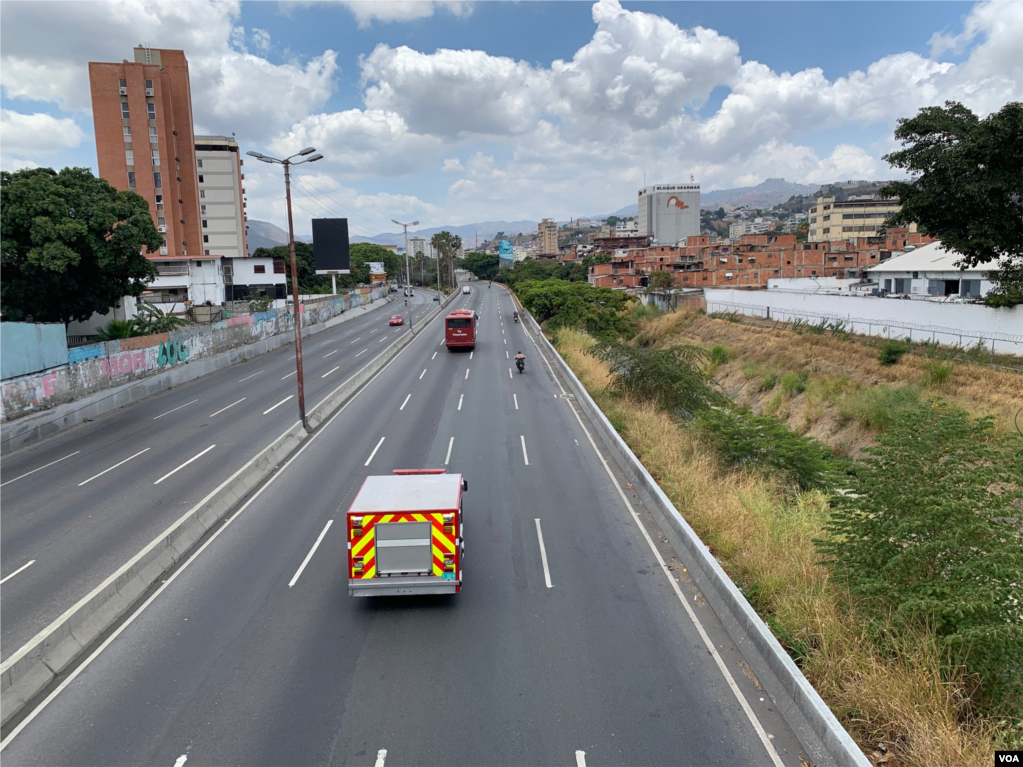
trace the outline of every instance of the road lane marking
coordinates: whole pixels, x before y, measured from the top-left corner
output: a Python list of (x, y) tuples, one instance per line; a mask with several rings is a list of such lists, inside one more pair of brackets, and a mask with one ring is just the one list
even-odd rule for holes
[(585, 752), (581, 750), (578, 750), (575, 752), (576, 764), (577, 767), (586, 767)]
[(282, 377), (281, 380), (284, 380), (289, 377), (297, 374), (297, 370), (295, 370)]
[(427, 369), (424, 369), (424, 370), (419, 377), (419, 380), (422, 380), (423, 377), (427, 371)]
[(403, 403), (399, 409), (399, 410), (403, 410), (406, 405), (411, 397), (411, 393), (409, 393), (406, 397)]
[(506, 349), (506, 359), (508, 359), (510, 358), (508, 349), (507, 351)]
[(78, 484), (79, 488), (80, 487), (124, 464), (136, 457), (150, 450), (152, 448), (147, 448), (131, 456), (103, 471)]
[(550, 589), (554, 586), (551, 581), (550, 573), (541, 529), (540, 519), (536, 517), (535, 521), (544, 572), (546, 587)]
[(37, 560), (30, 560), (30, 561), (7, 576), (0, 580), (0, 584), (2, 584), (19, 573), (26, 569), (33, 564)]
[(473, 359), (474, 351), (474, 350), (470, 352), (470, 358), (468, 359), (472, 360)]
[(187, 753), (178, 757), (174, 764), (174, 767), (183, 767), (187, 760)]
[(361, 337), (359, 337), (350, 342), (350, 344), (353, 344), (361, 340)]
[(505, 345), (506, 343), (507, 345), (507, 339), (503, 339)]
[(191, 401), (171, 410), (161, 414), (153, 418), (154, 421), (176, 411), (188, 406), (188, 405), (193, 404), (198, 401), (197, 399)]
[(447, 452), (444, 463), (444, 465), (448, 465), (450, 460), (451, 453), (453, 445), (454, 437), (451, 437), (449, 441)]
[(284, 399), (262, 413), (265, 415), (272, 411), (289, 400), (296, 395), (290, 395)]
[(467, 368), (464, 379), (462, 380), (467, 380), (469, 376), (469, 369)]
[(155, 485), (160, 483), (185, 467), (198, 459), (216, 447), (215, 443), (179, 466), (153, 483)]
[(517, 400), (517, 394), (513, 394), (513, 398), (516, 411), (517, 409), (518, 411), (519, 407)]
[(219, 410), (207, 417), (211, 418), (223, 412), (237, 404), (248, 399), (244, 397)]
[(381, 437), (381, 438), (365, 463), (364, 466), (368, 466), (385, 440), (385, 437)]
[(510, 367), (508, 370), (510, 379), (511, 378), (513, 378), (512, 371), (512, 370)]
[(520, 435), (520, 438), (522, 449), (525, 465), (527, 466), (529, 465), (528, 456), (524, 439), (524, 435)]
[(460, 411), (462, 407), (463, 397), (464, 399), (464, 394), (461, 394), (459, 400), (457, 409)]
[(289, 588), (293, 587), (301, 575), (310, 560), (315, 553), (322, 540), (332, 524), (333, 520), (329, 520), (293, 577), (288, 585)]
[(338, 352), (338, 350), (336, 349), (323, 356), (324, 359)]
[(387, 749), (380, 749), (377, 754), (376, 761), (374, 767), (385, 767), (385, 761), (387, 753)]
[(2, 483), (0, 487), (2, 487), (17, 481), (21, 479), (58, 463), (64, 460), (80, 453), (82, 451), (75, 451), (73, 453), (51, 462), (43, 466), (37, 468), (15, 478)]
[(385, 335), (384, 337), (380, 339), (379, 343), (383, 343), (387, 341), (388, 340)]
[(505, 334), (505, 331), (502, 326), (502, 334)]
[(264, 372), (264, 370), (260, 370), (238, 381), (239, 383), (243, 382)]
[(368, 351), (368, 347), (367, 349), (364, 349), (355, 355), (355, 357), (357, 357), (364, 353)]
[(321, 376), (321, 379), (325, 378), (331, 374), (332, 373), (338, 370), (340, 366), (337, 366), (332, 369), (326, 373)]

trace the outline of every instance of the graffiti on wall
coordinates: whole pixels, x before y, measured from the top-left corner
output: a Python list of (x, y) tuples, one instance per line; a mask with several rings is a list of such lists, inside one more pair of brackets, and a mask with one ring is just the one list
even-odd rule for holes
[(157, 361), (158, 366), (162, 368), (168, 365), (174, 365), (179, 362), (183, 363), (187, 361), (189, 357), (189, 349), (182, 343), (169, 342), (169, 343), (160, 343)]

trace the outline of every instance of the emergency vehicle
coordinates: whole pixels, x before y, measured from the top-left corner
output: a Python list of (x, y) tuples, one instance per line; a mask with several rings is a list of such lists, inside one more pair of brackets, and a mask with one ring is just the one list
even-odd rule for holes
[(470, 310), (461, 309), (452, 311), (445, 319), (445, 337), (447, 349), (462, 348), (474, 349), (476, 333), (476, 321), (474, 313)]
[(391, 476), (367, 476), (347, 514), (349, 595), (357, 597), (387, 595), (459, 593), (463, 581), (462, 562), (464, 551), (462, 508), (462, 493), (467, 491), (467, 481), (459, 474), (447, 474), (445, 469), (394, 470)]

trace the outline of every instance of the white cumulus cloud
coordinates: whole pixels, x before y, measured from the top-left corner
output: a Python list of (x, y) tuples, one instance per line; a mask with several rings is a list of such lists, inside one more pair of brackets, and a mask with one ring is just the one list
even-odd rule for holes
[(85, 138), (85, 134), (72, 118), (57, 118), (44, 113), (25, 114), (3, 108), (0, 112), (0, 134), (2, 134), (2, 159), (4, 168), (17, 169), (25, 167), (34, 167), (38, 164), (32, 159), (63, 150), (72, 149), (80, 145)]

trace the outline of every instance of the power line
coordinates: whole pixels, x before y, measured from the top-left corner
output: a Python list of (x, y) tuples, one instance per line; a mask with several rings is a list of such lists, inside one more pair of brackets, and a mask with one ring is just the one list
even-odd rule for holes
[[(381, 227), (385, 230), (391, 225), (385, 224), (380, 221), (370, 218), (354, 211), (336, 200), (328, 194), (314, 185), (308, 178), (302, 177), (303, 183), (311, 187), (339, 207), (347, 211), (352, 215), (359, 217), (376, 226)], [(294, 172), (293, 178), (301, 175)]]
[[(316, 204), (331, 215), (336, 215), (342, 218), (346, 218), (342, 215), (338, 214), (338, 212), (322, 203), (314, 197), (304, 194), (302, 198)], [(372, 236), (369, 229), (362, 225), (354, 222), (349, 222), (349, 229), (357, 228), (366, 232), (365, 236)], [(312, 216), (316, 218), (318, 214), (314, 214), (304, 208), (301, 208)]]

